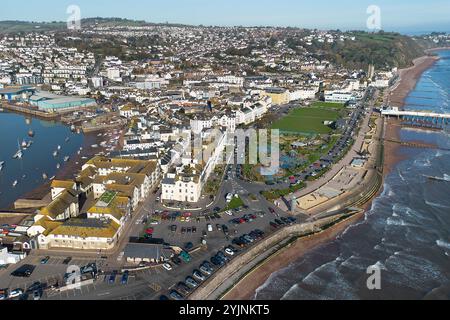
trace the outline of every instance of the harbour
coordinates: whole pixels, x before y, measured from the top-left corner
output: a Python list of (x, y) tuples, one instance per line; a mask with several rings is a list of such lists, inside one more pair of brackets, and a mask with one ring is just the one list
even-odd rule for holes
[(85, 139), (84, 135), (73, 132), (70, 127), (58, 122), (45, 120), (8, 112), (0, 112), (0, 143), (2, 147), (0, 153), (0, 208), (11, 208), (14, 201), (44, 184), (49, 182), (51, 178), (56, 176), (63, 166), (68, 164), (70, 157), (78, 152), (82, 146)]

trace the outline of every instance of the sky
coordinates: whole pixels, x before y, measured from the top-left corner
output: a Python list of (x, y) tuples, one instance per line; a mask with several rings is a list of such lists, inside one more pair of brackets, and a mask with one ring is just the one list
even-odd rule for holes
[(159, 23), (164, 22), (197, 25), (208, 25), (231, 26), (235, 25), (252, 26), (286, 26), (323, 29), (360, 30), (366, 30), (368, 17), (367, 8), (371, 5), (376, 5), (380, 8), (381, 28), (387, 31), (396, 31), (404, 33), (416, 33), (434, 31), (443, 31), (450, 32), (450, 0), (320, 0), (307, 1), (301, 0), (28, 0), (24, 1), (10, 0), (0, 0), (0, 20), (49, 21), (66, 21), (68, 17), (67, 11), (68, 5), (78, 5), (81, 11), (81, 18), (96, 17), (118, 17)]

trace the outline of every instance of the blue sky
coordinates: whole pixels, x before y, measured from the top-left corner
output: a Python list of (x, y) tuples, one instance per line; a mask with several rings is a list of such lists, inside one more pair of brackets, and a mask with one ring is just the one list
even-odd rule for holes
[(74, 4), (80, 6), (82, 17), (118, 17), (145, 20), (151, 22), (163, 22), (211, 25), (249, 25), (253, 26), (270, 25), (328, 29), (365, 29), (368, 16), (366, 10), (369, 5), (377, 5), (381, 8), (382, 28), (389, 31), (411, 32), (418, 31), (450, 31), (450, 0), (342, 0), (338, 1), (326, 0), (305, 1), (301, 0), (68, 0), (28, 0), (24, 1), (10, 0), (1, 0), (0, 7), (0, 20), (52, 21), (57, 20), (65, 21), (67, 17), (66, 10), (69, 5)]

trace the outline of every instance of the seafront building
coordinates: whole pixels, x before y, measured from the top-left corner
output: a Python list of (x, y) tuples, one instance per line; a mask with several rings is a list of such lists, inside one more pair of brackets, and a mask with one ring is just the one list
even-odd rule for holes
[(34, 224), (26, 231), (29, 236), (37, 239), (38, 247), (42, 249), (55, 249), (106, 250), (113, 248), (121, 235), (124, 227), (140, 203), (145, 200), (158, 183), (160, 174), (159, 168), (156, 161), (149, 161), (125, 159), (111, 159), (103, 157), (94, 157), (83, 166), (81, 172), (74, 181), (53, 181), (51, 187), (52, 202), (47, 206), (39, 210), (34, 217)]

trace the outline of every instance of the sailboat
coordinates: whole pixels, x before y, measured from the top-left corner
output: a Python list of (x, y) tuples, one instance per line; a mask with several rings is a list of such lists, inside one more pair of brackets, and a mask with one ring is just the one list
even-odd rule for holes
[(18, 140), (18, 150), (13, 156), (14, 159), (21, 159), (23, 155), (23, 153), (20, 147), (19, 142)]

